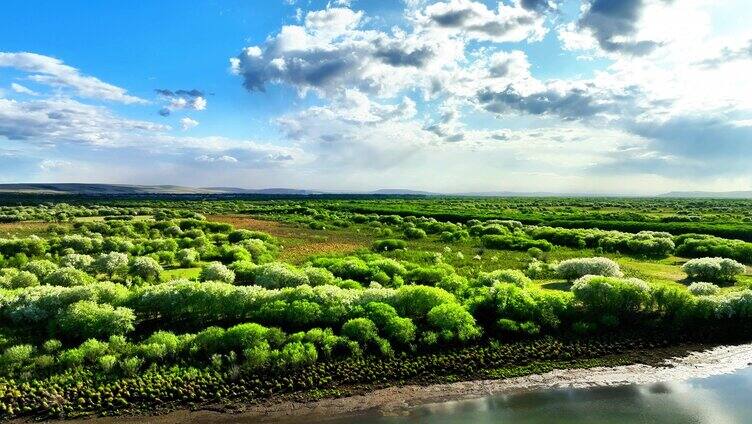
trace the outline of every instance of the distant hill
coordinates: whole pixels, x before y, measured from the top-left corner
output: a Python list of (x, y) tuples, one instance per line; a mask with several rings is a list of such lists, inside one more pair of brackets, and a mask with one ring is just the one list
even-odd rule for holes
[(441, 195), (441, 193), (435, 193), (431, 192), (414, 190), (406, 189), (380, 189), (374, 191), (368, 192), (365, 194), (384, 195), (421, 195), (425, 196), (430, 195)]
[(659, 197), (682, 198), (710, 198), (733, 199), (748, 199), (752, 198), (752, 191), (731, 191), (723, 192), (701, 191), (674, 191), (659, 195)]
[(209, 190), (215, 193), (234, 194), (256, 194), (279, 195), (303, 195), (322, 194), (322, 191), (304, 190), (299, 189), (277, 188), (255, 189), (249, 189), (233, 187), (207, 187), (203, 190)]
[(213, 194), (218, 193), (210, 189), (186, 187), (171, 185), (141, 185), (107, 184), (69, 183), (21, 183), (17, 184), (0, 184), (0, 193), (54, 194), (73, 194), (96, 195), (105, 195), (109, 194), (116, 195), (141, 194)]

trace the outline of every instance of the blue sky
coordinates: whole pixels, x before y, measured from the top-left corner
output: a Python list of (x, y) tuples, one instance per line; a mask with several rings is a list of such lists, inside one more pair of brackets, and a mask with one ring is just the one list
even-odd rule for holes
[(738, 190), (752, 189), (752, 173), (744, 160), (752, 151), (752, 81), (752, 32), (745, 24), (752, 16), (752, 8), (742, 0), (519, 0), (491, 1), (453, 0), (332, 1), (276, 0), (119, 2), (7, 0), (1, 7), (8, 20), (0, 29), (0, 182), (58, 181), (361, 190), (393, 187), (452, 192), (497, 190), (626, 193), (648, 194), (681, 189)]

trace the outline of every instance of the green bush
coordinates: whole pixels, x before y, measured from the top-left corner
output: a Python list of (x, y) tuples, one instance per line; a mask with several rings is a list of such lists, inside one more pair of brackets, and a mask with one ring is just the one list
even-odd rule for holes
[(405, 249), (407, 245), (405, 241), (397, 239), (385, 239), (381, 240), (378, 240), (373, 243), (372, 248), (374, 251), (379, 252), (392, 251), (396, 250)]
[(63, 267), (56, 270), (49, 274), (44, 280), (44, 284), (55, 286), (70, 287), (93, 284), (97, 281), (94, 278), (84, 272), (77, 269), (67, 267)]
[(464, 308), (460, 305), (455, 303), (445, 303), (434, 307), (428, 312), (427, 317), (428, 321), (439, 333), (446, 341), (457, 341), (464, 342), (479, 337), (481, 332), (472, 315)]
[(586, 275), (596, 275), (610, 277), (620, 277), (623, 275), (618, 264), (610, 259), (602, 257), (594, 257), (590, 258), (576, 258), (563, 261), (559, 263), (556, 269), (559, 276), (570, 281), (577, 279)]
[(105, 304), (100, 304), (90, 301), (80, 301), (70, 305), (60, 313), (53, 328), (55, 332), (65, 337), (79, 339), (97, 338), (101, 339), (114, 335), (121, 335), (134, 330), (135, 315), (132, 310), (122, 307), (115, 307)]
[(733, 281), (736, 275), (744, 273), (747, 269), (744, 265), (732, 259), (716, 257), (707, 257), (703, 258), (692, 259), (688, 261), (682, 266), (682, 270), (687, 273), (689, 280), (695, 280), (717, 282)]
[(202, 267), (199, 278), (203, 281), (217, 281), (232, 284), (235, 279), (235, 273), (220, 262), (213, 262)]

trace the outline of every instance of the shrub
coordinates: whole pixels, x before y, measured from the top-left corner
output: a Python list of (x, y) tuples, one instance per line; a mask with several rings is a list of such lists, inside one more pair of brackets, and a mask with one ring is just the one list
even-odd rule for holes
[(281, 350), (277, 359), (277, 366), (283, 368), (293, 368), (310, 365), (316, 362), (318, 355), (314, 345), (310, 343), (293, 342), (285, 345), (282, 350)]
[(508, 269), (504, 270), (498, 270), (487, 273), (481, 273), (476, 282), (477, 285), (486, 286), (491, 286), (496, 283), (500, 282), (513, 284), (519, 287), (524, 287), (532, 283), (531, 279), (527, 277), (524, 273), (518, 270)]
[(714, 295), (719, 293), (720, 289), (717, 285), (711, 283), (705, 282), (692, 282), (688, 287), (689, 292), (697, 296)]
[(117, 357), (113, 355), (104, 355), (98, 358), (97, 363), (99, 367), (103, 372), (108, 373), (112, 371), (117, 362)]
[(379, 302), (371, 302), (366, 305), (365, 310), (366, 314), (383, 332), (387, 339), (391, 341), (402, 345), (406, 345), (414, 341), (416, 333), (416, 327), (410, 318), (400, 318), (393, 306)]
[(22, 270), (27, 271), (35, 275), (39, 280), (43, 279), (59, 267), (56, 264), (48, 260), (35, 260), (29, 262), (22, 267)]
[(120, 367), (123, 372), (126, 376), (132, 376), (136, 375), (143, 364), (143, 360), (139, 357), (135, 356), (134, 357), (130, 357), (120, 360)]
[(179, 337), (171, 332), (167, 331), (157, 331), (147, 338), (144, 342), (146, 344), (157, 344), (163, 346), (165, 351), (165, 355), (171, 357), (176, 357), (179, 352), (182, 348), (182, 344)]
[(59, 340), (53, 339), (49, 339), (43, 343), (43, 350), (48, 353), (54, 353), (58, 351), (62, 346), (62, 344)]
[(601, 257), (594, 257), (590, 258), (578, 258), (566, 260), (559, 263), (556, 270), (560, 277), (570, 281), (577, 279), (586, 275), (597, 275), (611, 277), (620, 277), (623, 275), (620, 270), (619, 265), (615, 262), (607, 258)]
[(462, 342), (479, 337), (481, 332), (473, 317), (465, 308), (458, 304), (454, 303), (446, 303), (434, 307), (428, 312), (427, 317), (429, 323), (438, 330), (440, 335), (447, 341), (452, 341), (456, 340)]
[(164, 268), (155, 260), (149, 257), (136, 257), (131, 262), (129, 269), (130, 275), (144, 279), (151, 282), (159, 280)]
[(92, 277), (84, 272), (77, 269), (67, 267), (63, 267), (56, 270), (49, 274), (44, 280), (44, 284), (55, 286), (69, 287), (93, 284), (97, 281)]
[(176, 260), (178, 261), (180, 266), (186, 268), (195, 266), (199, 261), (199, 254), (195, 249), (191, 248), (186, 248), (178, 251), (175, 256)]
[(535, 259), (529, 262), (527, 267), (525, 273), (529, 278), (536, 279), (540, 279), (553, 278), (556, 274), (556, 267), (548, 263)]
[(404, 229), (404, 232), (405, 238), (412, 240), (425, 238), (427, 235), (425, 231), (419, 228), (413, 227), (408, 227)]
[(216, 353), (222, 352), (224, 350), (225, 330), (219, 327), (211, 326), (197, 333), (195, 338), (193, 339), (191, 347), (191, 352), (207, 358)]
[(405, 316), (417, 319), (423, 319), (430, 310), (439, 305), (446, 303), (456, 303), (456, 299), (453, 295), (442, 289), (434, 287), (422, 286), (403, 286), (398, 289), (394, 297), (394, 306), (401, 316)]
[(367, 318), (354, 318), (349, 320), (343, 325), (341, 333), (344, 336), (364, 344), (378, 339), (378, 332), (377, 327), (374, 322)]
[(628, 316), (646, 308), (652, 300), (650, 288), (646, 282), (635, 278), (624, 279), (620, 278), (595, 275), (586, 275), (575, 282), (571, 288), (575, 298), (590, 312), (596, 315), (610, 314), (616, 316)]
[(525, 235), (513, 234), (507, 234), (503, 235), (499, 234), (486, 234), (481, 237), (481, 242), (484, 247), (491, 249), (503, 249), (524, 251), (533, 248), (537, 248), (543, 251), (550, 251), (553, 246), (551, 243), (545, 240), (538, 240), (532, 239)]
[(19, 368), (31, 359), (34, 349), (32, 345), (25, 344), (19, 345), (12, 346), (6, 349), (0, 358), (0, 364), (3, 368), (11, 370)]
[(242, 351), (256, 346), (265, 341), (265, 339), (267, 332), (267, 328), (255, 323), (248, 323), (244, 324), (241, 324), (228, 328), (224, 335), (225, 346), (229, 349), (233, 350)]
[(249, 284), (253, 283), (258, 265), (248, 260), (244, 260), (242, 261), (236, 261), (230, 264), (229, 268), (235, 273), (235, 283)]
[(290, 287), (294, 287), (306, 284), (309, 284), (309, 279), (305, 272), (301, 271), (292, 265), (280, 262), (273, 262), (258, 266), (255, 271), (254, 283), (262, 287), (271, 289), (275, 288)]
[(110, 305), (97, 303), (90, 301), (80, 301), (70, 305), (61, 312), (56, 322), (56, 326), (59, 334), (66, 337), (78, 339), (99, 338), (106, 338), (112, 335), (122, 335), (134, 329), (135, 316), (132, 310), (122, 307), (115, 308)]
[(204, 266), (201, 271), (199, 278), (203, 281), (216, 281), (228, 283), (230, 284), (234, 282), (235, 278), (235, 273), (224, 265), (219, 262), (213, 262)]
[(687, 274), (690, 280), (695, 280), (721, 282), (732, 281), (736, 275), (744, 273), (747, 269), (744, 265), (732, 259), (716, 257), (706, 257), (704, 258), (692, 259), (688, 261), (682, 266), (682, 270)]
[(37, 276), (33, 273), (26, 271), (21, 271), (11, 277), (9, 281), (9, 286), (14, 289), (19, 288), (38, 286), (39, 282)]
[(91, 256), (84, 254), (71, 253), (61, 257), (59, 262), (61, 267), (67, 267), (85, 271), (89, 269), (94, 260)]
[(109, 253), (100, 255), (93, 263), (92, 267), (97, 273), (104, 274), (108, 276), (125, 273), (128, 268), (128, 254), (117, 252), (111, 252)]
[(323, 268), (311, 267), (307, 267), (303, 269), (308, 281), (308, 284), (312, 286), (329, 285), (335, 284), (335, 276), (328, 270)]
[(397, 239), (384, 239), (382, 240), (378, 240), (373, 243), (372, 249), (377, 252), (392, 251), (396, 250), (405, 249), (407, 245), (405, 241)]

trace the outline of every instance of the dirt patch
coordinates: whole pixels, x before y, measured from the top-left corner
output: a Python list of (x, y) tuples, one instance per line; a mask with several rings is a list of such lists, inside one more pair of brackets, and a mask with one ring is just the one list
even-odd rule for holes
[(263, 220), (241, 215), (210, 215), (206, 218), (211, 221), (227, 223), (239, 228), (265, 232), (277, 238), (284, 247), (279, 256), (279, 260), (295, 263), (301, 263), (311, 256), (338, 253), (348, 253), (369, 246), (372, 240), (352, 230), (344, 229), (313, 230), (305, 226), (268, 220)]
[(235, 228), (262, 231), (277, 237), (288, 237), (292, 235), (296, 232), (296, 227), (276, 221), (262, 220), (240, 215), (208, 215), (206, 220), (217, 222), (227, 223), (233, 225)]
[(0, 236), (6, 237), (15, 236), (23, 236), (43, 232), (52, 224), (45, 222), (13, 222), (11, 223), (0, 223)]

